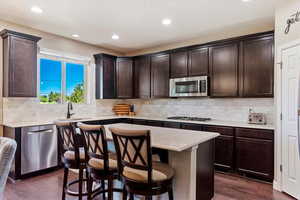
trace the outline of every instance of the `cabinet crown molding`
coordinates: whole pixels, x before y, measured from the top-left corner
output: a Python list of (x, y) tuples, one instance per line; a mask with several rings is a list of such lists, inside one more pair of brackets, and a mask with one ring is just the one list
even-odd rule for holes
[(22, 38), (29, 40), (31, 40), (35, 42), (39, 42), (37, 41), (41, 40), (41, 37), (39, 37), (27, 34), (14, 31), (5, 29), (0, 32), (0, 36), (4, 39), (8, 37), (9, 36), (14, 36)]

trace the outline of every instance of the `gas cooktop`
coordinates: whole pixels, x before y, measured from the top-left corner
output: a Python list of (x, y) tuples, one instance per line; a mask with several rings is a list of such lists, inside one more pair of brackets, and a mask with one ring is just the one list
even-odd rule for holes
[(211, 120), (211, 118), (207, 118), (193, 117), (179, 116), (175, 116), (173, 117), (169, 117), (166, 119), (180, 120), (195, 121), (207, 121)]

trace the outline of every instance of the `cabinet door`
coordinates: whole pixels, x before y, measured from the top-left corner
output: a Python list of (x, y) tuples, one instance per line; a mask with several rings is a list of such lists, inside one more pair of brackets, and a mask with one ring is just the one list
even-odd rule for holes
[(153, 55), (151, 58), (151, 91), (152, 95), (151, 96), (155, 98), (164, 98), (169, 97), (169, 54), (162, 54), (158, 55)]
[(218, 169), (233, 170), (234, 168), (234, 155), (233, 157), (234, 151), (234, 138), (233, 136), (221, 135), (215, 139), (215, 165)]
[(133, 62), (131, 59), (123, 58), (119, 58), (121, 59), (117, 59), (117, 64), (116, 68), (117, 74), (117, 97), (120, 98), (132, 98), (133, 96)]
[(37, 93), (37, 45), (35, 41), (33, 41), (17, 37), (11, 36), (9, 39), (9, 44), (10, 46), (9, 53), (10, 51), (8, 65), (9, 63), (8, 69), (4, 69), (7, 70), (9, 74), (3, 79), (9, 78), (9, 80), (4, 82), (9, 84), (3, 87), (9, 87), (6, 89), (4, 89), (4, 95), (10, 97), (36, 97)]
[(274, 73), (274, 41), (273, 36), (263, 37), (265, 38), (254, 39), (248, 40), (241, 42), (240, 55), (240, 87), (241, 95), (245, 97), (273, 97)]
[(139, 98), (146, 99), (151, 97), (151, 76), (150, 57), (148, 56), (144, 56), (142, 57), (137, 57), (134, 62), (134, 90), (135, 98)]
[(211, 97), (238, 97), (238, 45), (235, 43), (232, 44), (227, 44), (215, 46), (210, 48), (210, 65), (211, 87)]
[(189, 76), (197, 76), (208, 75), (209, 61), (209, 52), (208, 48), (200, 48), (198, 49), (190, 50), (189, 53), (189, 63), (188, 68)]
[(216, 126), (203, 126), (203, 131), (212, 132), (216, 132), (221, 134), (220, 136), (216, 138), (215, 149), (215, 166), (219, 169), (229, 170), (233, 170), (234, 168), (234, 128), (230, 127)]
[(171, 53), (170, 58), (171, 58), (170, 67), (170, 77), (172, 78), (176, 78), (187, 77), (188, 75), (188, 55), (187, 51), (183, 50), (184, 51), (179, 51)]
[(273, 179), (274, 153), (273, 149), (274, 147), (272, 140), (268, 140), (248, 138), (236, 137), (236, 165), (238, 172), (253, 175), (260, 178), (264, 178), (270, 181), (274, 180)]

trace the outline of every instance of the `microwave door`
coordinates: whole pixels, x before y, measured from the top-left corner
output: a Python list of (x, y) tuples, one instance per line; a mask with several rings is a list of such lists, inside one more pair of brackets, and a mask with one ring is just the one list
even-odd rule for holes
[(175, 82), (175, 92), (176, 96), (192, 96), (196, 93), (198, 93), (199, 89), (199, 82), (198, 80), (194, 80), (192, 81), (181, 81)]

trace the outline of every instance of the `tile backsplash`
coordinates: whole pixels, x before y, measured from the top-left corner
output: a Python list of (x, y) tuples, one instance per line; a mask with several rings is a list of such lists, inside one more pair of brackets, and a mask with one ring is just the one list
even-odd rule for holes
[[(113, 105), (121, 102), (134, 104), (137, 115), (139, 116), (164, 118), (170, 116), (175, 116), (179, 115), (201, 117), (208, 117), (219, 120), (243, 122), (247, 122), (249, 108), (252, 108), (256, 112), (261, 112), (266, 114), (268, 123), (273, 124), (274, 106), (274, 99), (270, 98), (247, 98), (221, 99), (199, 98), (184, 98), (182, 99), (169, 99), (133, 100), (98, 100), (91, 104), (75, 104), (73, 112), (75, 113), (74, 117), (95, 117), (107, 115), (113, 115), (112, 109)], [(45, 121), (65, 118), (67, 109), (67, 104), (40, 104), (38, 98), (3, 98), (3, 123), (23, 121), (21, 122), (32, 121)]]
[[(3, 123), (14, 122), (23, 121), (21, 122), (42, 121), (49, 121), (53, 120), (66, 118), (67, 108), (67, 104), (40, 104), (39, 99), (35, 98), (3, 98)], [(98, 100), (91, 104), (74, 104), (73, 108), (75, 109), (70, 112), (75, 113), (74, 118), (84, 118), (95, 117), (113, 114), (112, 109), (113, 105), (122, 102), (122, 100)]]
[(183, 99), (168, 99), (146, 100), (129, 100), (127, 101), (135, 105), (137, 115), (142, 116), (160, 117), (165, 118), (169, 116), (179, 116), (208, 117), (217, 120), (232, 121), (243, 122), (247, 122), (248, 118), (249, 108), (253, 109), (254, 112), (261, 112), (266, 114), (268, 124), (273, 124), (274, 116), (274, 99), (270, 98), (235, 98), (229, 99), (225, 98), (221, 99), (201, 98), (185, 98)]

